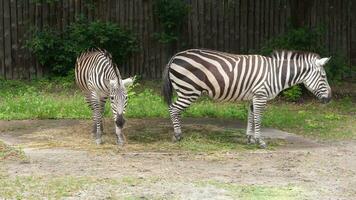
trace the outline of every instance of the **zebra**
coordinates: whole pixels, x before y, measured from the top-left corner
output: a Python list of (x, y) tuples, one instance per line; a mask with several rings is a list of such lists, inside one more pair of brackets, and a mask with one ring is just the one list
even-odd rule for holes
[(126, 87), (133, 83), (133, 79), (129, 78), (122, 80), (120, 73), (115, 63), (113, 63), (111, 54), (105, 50), (96, 48), (82, 52), (77, 58), (75, 66), (75, 78), (77, 86), (85, 93), (85, 99), (93, 113), (93, 135), (94, 135), (96, 144), (101, 144), (102, 140), (101, 136), (103, 131), (102, 119), (106, 101), (108, 97), (110, 98), (111, 108), (115, 122), (115, 130), (117, 137), (117, 141), (118, 145), (123, 145), (125, 142), (125, 138), (122, 131), (125, 121), (123, 116), (127, 102), (127, 98)]
[[(266, 148), (266, 143), (261, 137), (261, 116), (268, 100), (275, 98), (281, 91), (294, 85), (301, 83), (319, 99), (324, 103), (328, 103), (331, 99), (331, 90), (327, 80), (326, 73), (323, 67), (331, 58), (321, 58), (317, 53), (280, 50), (274, 51), (270, 56), (254, 55), (239, 55), (210, 50), (200, 49), (191, 49), (177, 53), (172, 57), (166, 67), (163, 77), (163, 81), (162, 94), (169, 108), (170, 115), (174, 130), (173, 139), (174, 142), (181, 140), (182, 136), (181, 125), (181, 112), (188, 107), (203, 94), (207, 94), (211, 98), (216, 101), (220, 102), (251, 101), (248, 110), (248, 114), (246, 134), (248, 143), (256, 143), (262, 148)], [(173, 88), (177, 94), (177, 100), (172, 102)]]

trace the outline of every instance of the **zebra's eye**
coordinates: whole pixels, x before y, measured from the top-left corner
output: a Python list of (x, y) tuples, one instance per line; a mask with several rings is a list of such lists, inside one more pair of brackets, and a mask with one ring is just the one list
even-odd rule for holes
[(110, 96), (110, 99), (113, 100), (114, 100), (114, 96)]

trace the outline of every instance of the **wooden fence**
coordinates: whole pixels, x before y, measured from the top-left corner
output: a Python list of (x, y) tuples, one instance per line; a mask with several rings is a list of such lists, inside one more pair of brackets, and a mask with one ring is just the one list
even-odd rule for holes
[[(248, 53), (258, 49), (271, 38), (286, 32), (292, 14), (295, 10), (299, 0), (185, 0), (190, 6), (190, 11), (182, 31), (182, 38), (176, 48), (172, 49), (167, 45), (160, 44), (152, 35), (160, 30), (159, 22), (153, 13), (153, 0), (96, 0), (94, 6), (88, 5), (87, 0), (59, 0), (54, 3), (35, 3), (31, 0), (0, 0), (0, 76), (9, 79), (29, 79), (44, 76), (46, 67), (40, 66), (24, 46), (30, 28), (34, 26), (40, 29), (47, 25), (61, 30), (75, 20), (76, 15), (84, 14), (89, 20), (98, 20), (111, 21), (130, 29), (136, 34), (140, 44), (141, 51), (132, 56), (126, 64), (120, 67), (121, 72), (125, 75), (139, 74), (146, 78), (159, 78), (165, 65), (172, 53), (187, 48), (206, 48), (237, 53)], [(298, 9), (299, 14), (303, 19), (303, 24), (311, 28), (324, 25), (326, 32), (321, 42), (325, 43), (331, 56), (337, 53), (344, 55), (350, 64), (356, 65), (356, 2), (352, 0), (308, 0), (308, 9)]]

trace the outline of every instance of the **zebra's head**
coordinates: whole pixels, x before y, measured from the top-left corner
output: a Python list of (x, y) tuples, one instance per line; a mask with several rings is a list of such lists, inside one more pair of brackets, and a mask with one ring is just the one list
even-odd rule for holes
[(111, 106), (114, 117), (117, 127), (122, 128), (125, 122), (124, 118), (123, 117), (123, 113), (125, 112), (125, 108), (127, 103), (127, 94), (125, 86), (122, 80), (120, 79), (121, 80), (113, 79), (115, 80), (110, 80), (109, 87), (109, 96), (111, 104)]
[(316, 97), (324, 103), (326, 103), (330, 102), (331, 98), (331, 89), (328, 83), (326, 73), (324, 67), (324, 65), (328, 62), (330, 58), (317, 58), (312, 60), (311, 64), (310, 69), (304, 81), (303, 82), (307, 89), (313, 93)]

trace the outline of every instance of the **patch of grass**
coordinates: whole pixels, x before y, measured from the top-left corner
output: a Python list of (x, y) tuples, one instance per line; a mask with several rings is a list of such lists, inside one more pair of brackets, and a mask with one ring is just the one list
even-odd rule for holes
[(0, 196), (6, 199), (41, 199), (45, 198), (54, 199), (59, 199), (63, 197), (67, 197), (74, 192), (84, 188), (89, 184), (96, 182), (97, 181), (91, 178), (73, 177), (45, 177), (25, 176), (9, 177), (5, 176), (0, 179)]
[(25, 160), (26, 158), (26, 157), (23, 151), (19, 148), (12, 147), (6, 144), (0, 140), (0, 162), (6, 160)]
[(274, 186), (252, 185), (242, 185), (231, 183), (225, 183), (214, 181), (207, 181), (209, 182), (198, 183), (198, 185), (212, 185), (219, 188), (229, 191), (231, 196), (238, 199), (245, 200), (300, 200), (305, 198), (305, 195), (303, 195), (304, 190), (296, 186), (291, 185), (283, 186)]
[(30, 200), (41, 199), (61, 199), (71, 197), (92, 198), (96, 197), (100, 199), (142, 199), (143, 196), (149, 197), (149, 199), (162, 199), (161, 196), (165, 196), (161, 189), (156, 192), (162, 192), (162, 194), (152, 194), (152, 192), (147, 192), (147, 188), (150, 188), (158, 182), (158, 186), (160, 180), (153, 177), (143, 178), (141, 177), (125, 176), (121, 178), (100, 178), (84, 176), (80, 176), (76, 177), (72, 176), (21, 176), (11, 177), (5, 174), (0, 174), (0, 198), (9, 199), (26, 199)]
[[(83, 94), (74, 87), (73, 80), (68, 79), (50, 80), (45, 79), (30, 82), (12, 81), (0, 80), (0, 119), (8, 120), (19, 119), (90, 119), (92, 115), (91, 111), (84, 100)], [(336, 139), (355, 138), (356, 134), (355, 126), (356, 122), (356, 103), (349, 97), (338, 99), (327, 105), (320, 104), (315, 101), (308, 101), (304, 104), (276, 101), (269, 102), (266, 110), (263, 116), (263, 126), (277, 128), (294, 133), (315, 137), (327, 139), (338, 138)], [(129, 118), (169, 118), (168, 109), (159, 94), (159, 81), (144, 82), (139, 86), (134, 89), (135, 94), (129, 97), (127, 112), (125, 116)], [(214, 103), (206, 98), (202, 98), (191, 106), (183, 113), (183, 117), (209, 117), (213, 118), (246, 120), (247, 116), (247, 102), (227, 103)], [(107, 103), (104, 117), (111, 117), (110, 105)], [(201, 140), (199, 137), (194, 139)]]
[(285, 103), (273, 103), (269, 105), (263, 117), (263, 124), (266, 126), (278, 128), (290, 132), (304, 135), (317, 138), (328, 139), (339, 139), (356, 138), (356, 126), (355, 128), (356, 120), (356, 105), (352, 102), (350, 98), (345, 98), (340, 100), (336, 100), (326, 105), (321, 104), (317, 102), (310, 102), (303, 104)]

